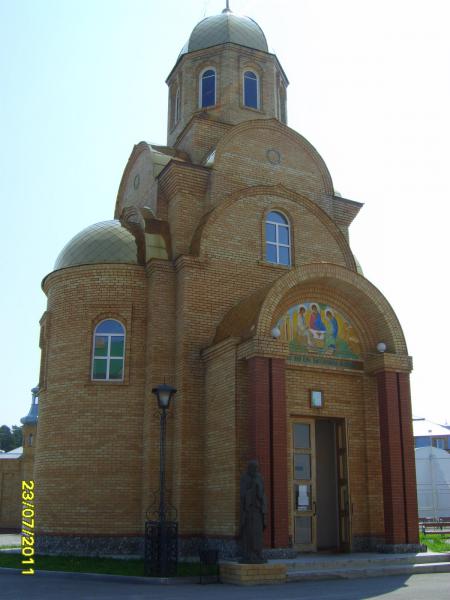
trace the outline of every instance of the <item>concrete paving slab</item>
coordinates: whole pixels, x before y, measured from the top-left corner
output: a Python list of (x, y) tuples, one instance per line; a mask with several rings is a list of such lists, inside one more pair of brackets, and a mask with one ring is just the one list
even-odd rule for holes
[(203, 585), (191, 584), (176, 586), (150, 586), (134, 581), (111, 581), (107, 576), (93, 577), (88, 575), (70, 576), (63, 574), (24, 576), (4, 570), (1, 574), (1, 600), (15, 600), (23, 598), (29, 600), (142, 600), (221, 600), (308, 600), (424, 600), (428, 598), (435, 600), (449, 600), (450, 574), (416, 575), (411, 577), (397, 576), (373, 579), (328, 581), (293, 583), (282, 586), (235, 587), (230, 585), (218, 584)]

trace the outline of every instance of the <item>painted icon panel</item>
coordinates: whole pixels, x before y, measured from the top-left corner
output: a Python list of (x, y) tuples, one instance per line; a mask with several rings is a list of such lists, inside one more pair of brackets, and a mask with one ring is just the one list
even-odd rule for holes
[(288, 342), (291, 354), (308, 354), (345, 359), (358, 360), (361, 356), (361, 349), (358, 336), (350, 320), (343, 313), (328, 305), (315, 301), (309, 301), (300, 303), (290, 308), (278, 322), (277, 326), (281, 332), (281, 339)]

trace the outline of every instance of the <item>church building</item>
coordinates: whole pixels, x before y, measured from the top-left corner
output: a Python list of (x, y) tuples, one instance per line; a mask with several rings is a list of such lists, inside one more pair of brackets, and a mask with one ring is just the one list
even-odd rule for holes
[(39, 417), (33, 452), (36, 505), (37, 551), (50, 553), (111, 554), (141, 552), (144, 524), (159, 484), (159, 415), (152, 389), (165, 382), (177, 388), (167, 420), (167, 486), (179, 525), (180, 554), (193, 556), (201, 543), (220, 550), (222, 557), (237, 556), (239, 529), (239, 481), (249, 459), (258, 459), (265, 486), (268, 508), (264, 544), (272, 553), (417, 549), (418, 539), (416, 484), (409, 379), (412, 363), (398, 318), (382, 293), (365, 278), (349, 246), (349, 227), (363, 205), (337, 194), (326, 164), (311, 143), (287, 125), (287, 76), (256, 21), (225, 8), (221, 14), (205, 18), (195, 26), (169, 75), (167, 146), (139, 142), (133, 149), (121, 179), (113, 219), (88, 226), (65, 245), (42, 285), (49, 302), (40, 323), (42, 358), (39, 385)]

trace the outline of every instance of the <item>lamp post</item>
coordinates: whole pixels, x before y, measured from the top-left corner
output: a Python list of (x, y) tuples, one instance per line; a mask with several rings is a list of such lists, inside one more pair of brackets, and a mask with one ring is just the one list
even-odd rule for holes
[(166, 384), (161, 384), (152, 389), (152, 393), (156, 395), (159, 409), (161, 410), (160, 417), (160, 478), (160, 495), (158, 515), (160, 523), (166, 521), (165, 490), (165, 448), (166, 426), (167, 411), (169, 410), (172, 398), (177, 390), (171, 386)]
[(170, 403), (177, 390), (173, 387), (164, 383), (159, 385), (152, 389), (152, 393), (155, 394), (160, 411), (160, 448), (159, 495), (158, 522), (158, 554), (157, 559), (159, 575), (163, 577), (167, 575), (168, 563), (168, 523), (166, 507), (165, 486), (165, 450), (166, 426), (167, 412), (170, 407)]

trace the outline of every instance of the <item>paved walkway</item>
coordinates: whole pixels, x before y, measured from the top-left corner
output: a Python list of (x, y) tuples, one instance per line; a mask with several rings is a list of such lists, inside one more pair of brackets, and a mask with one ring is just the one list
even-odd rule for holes
[(415, 575), (410, 577), (397, 576), (382, 578), (294, 583), (271, 586), (240, 587), (218, 584), (200, 585), (196, 584), (176, 585), (150, 585), (142, 580), (130, 581), (126, 578), (110, 578), (100, 575), (61, 574), (40, 572), (33, 576), (24, 576), (11, 570), (0, 570), (2, 600), (144, 600), (231, 600), (310, 600), (427, 600), (449, 600), (450, 574)]
[[(352, 580), (312, 581), (271, 586), (240, 587), (221, 584), (210, 584), (204, 585), (194, 584), (156, 585), (145, 578), (112, 577), (104, 575), (87, 575), (75, 573), (58, 573), (41, 571), (32, 576), (22, 576), (19, 570), (0, 569), (1, 591), (1, 600), (15, 600), (19, 599), (40, 600), (137, 600), (150, 598), (154, 600), (232, 600), (367, 600), (371, 599), (382, 600), (450, 600), (450, 573), (404, 576), (397, 576)], [(0, 534), (0, 547), (20, 544), (20, 534)]]

